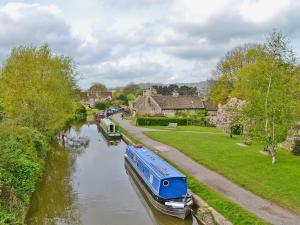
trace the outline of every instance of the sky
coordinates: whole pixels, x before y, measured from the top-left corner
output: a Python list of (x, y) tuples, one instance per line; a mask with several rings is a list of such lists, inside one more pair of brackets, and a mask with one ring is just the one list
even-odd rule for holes
[(131, 82), (138, 83), (150, 82), (157, 83), (200, 82), (211, 78), (216, 64), (228, 51), (236, 46), (248, 43), (259, 43), (264, 41), (268, 34), (275, 29), (284, 33), (288, 38), (298, 58), (300, 51), (300, 0), (175, 0), (47, 0), (41, 1), (26, 0), (14, 1), (0, 0), (0, 60), (2, 64), (8, 56), (12, 48), (21, 45), (30, 45), (39, 46), (47, 42), (55, 53), (72, 57), (78, 66), (79, 73), (78, 84), (82, 89), (86, 89), (94, 82), (100, 82), (105, 84), (109, 87), (123, 86)]

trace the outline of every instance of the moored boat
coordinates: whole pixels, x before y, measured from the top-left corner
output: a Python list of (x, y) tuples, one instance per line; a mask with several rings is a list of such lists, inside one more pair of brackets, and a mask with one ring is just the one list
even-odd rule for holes
[(116, 125), (109, 119), (107, 118), (103, 118), (105, 119), (101, 119), (99, 125), (102, 130), (104, 134), (107, 138), (120, 138), (121, 136), (120, 132)]
[(186, 176), (185, 176), (177, 170), (144, 146), (138, 145), (133, 146), (129, 144), (126, 149), (125, 158), (125, 167), (130, 174), (137, 182), (153, 206), (158, 210), (169, 215), (184, 219), (190, 214), (192, 205), (193, 203), (191, 195), (188, 193)]

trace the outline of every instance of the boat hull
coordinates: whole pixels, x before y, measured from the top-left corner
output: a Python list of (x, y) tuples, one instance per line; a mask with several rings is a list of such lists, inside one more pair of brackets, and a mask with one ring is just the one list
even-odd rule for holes
[(119, 133), (114, 132), (116, 133), (110, 133), (106, 132), (105, 127), (104, 129), (101, 125), (101, 122), (98, 126), (102, 132), (104, 136), (108, 139), (119, 139), (121, 138), (121, 134)]
[[(148, 199), (155, 208), (156, 209), (161, 212), (168, 215), (180, 218), (180, 219), (184, 219), (188, 216), (189, 216), (191, 212), (192, 200), (191, 196), (186, 197), (185, 199), (185, 203), (190, 202), (190, 205), (185, 204), (185, 208), (174, 208), (164, 204), (169, 201), (171, 200), (167, 200), (160, 198), (152, 192), (150, 188), (146, 185), (144, 181), (140, 176), (135, 170), (135, 169), (131, 164), (125, 156), (125, 167), (128, 172), (130, 175), (139, 186), (143, 192), (144, 192)], [(179, 202), (183, 200), (184, 199), (176, 199), (177, 202)]]

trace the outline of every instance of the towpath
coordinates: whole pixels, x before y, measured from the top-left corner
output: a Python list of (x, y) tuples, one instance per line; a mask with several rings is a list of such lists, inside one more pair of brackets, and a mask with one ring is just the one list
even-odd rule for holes
[(143, 132), (151, 129), (133, 126), (128, 120), (122, 120), (120, 115), (117, 114), (111, 117), (124, 128), (133, 136), (138, 139), (147, 146), (151, 146), (155, 150), (159, 151), (159, 153), (169, 160), (170, 160), (203, 183), (204, 183), (218, 192), (224, 195), (245, 209), (271, 223), (277, 225), (300, 225), (300, 215), (297, 215), (281, 207), (250, 192), (237, 185), (221, 175), (201, 165), (185, 155), (178, 150), (170, 146), (154, 140), (146, 136)]

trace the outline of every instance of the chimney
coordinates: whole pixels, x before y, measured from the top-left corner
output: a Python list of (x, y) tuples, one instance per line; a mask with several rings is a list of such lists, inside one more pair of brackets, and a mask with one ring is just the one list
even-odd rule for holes
[(174, 92), (173, 90), (172, 96), (174, 97), (178, 97), (179, 95), (179, 93), (175, 90)]
[(156, 89), (155, 89), (151, 87), (150, 89), (147, 89), (143, 91), (143, 96), (149, 96), (147, 97), (152, 96), (157, 94), (157, 93)]

